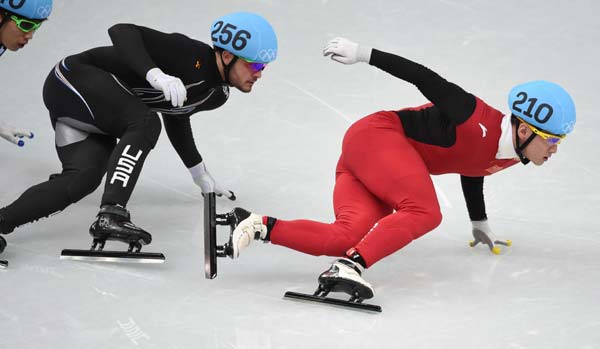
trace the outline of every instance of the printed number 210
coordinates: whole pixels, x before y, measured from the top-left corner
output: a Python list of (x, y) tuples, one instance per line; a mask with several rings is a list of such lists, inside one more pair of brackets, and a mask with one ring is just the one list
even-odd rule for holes
[[(534, 117), (533, 118), (540, 123), (544, 123), (549, 120), (553, 113), (553, 107), (546, 103), (537, 104), (538, 98), (529, 98), (528, 100), (528, 95), (524, 92), (519, 92), (517, 95), (517, 99), (512, 105), (513, 110), (515, 110), (530, 118)], [(529, 107), (524, 111), (518, 106), (527, 102), (529, 102)], [(535, 113), (532, 116), (532, 112), (535, 107)]]
[(224, 23), (223, 21), (219, 21), (214, 24), (211, 34), (212, 42), (219, 42), (224, 45), (227, 45), (231, 42), (232, 47), (237, 50), (241, 50), (245, 48), (247, 44), (247, 40), (251, 38), (250, 32), (243, 30), (238, 31), (236, 26), (229, 23)]

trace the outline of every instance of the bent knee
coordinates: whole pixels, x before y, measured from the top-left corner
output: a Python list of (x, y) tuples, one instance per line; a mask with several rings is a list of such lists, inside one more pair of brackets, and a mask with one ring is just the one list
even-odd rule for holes
[(333, 232), (326, 241), (324, 245), (324, 254), (331, 256), (342, 256), (346, 254), (344, 253), (360, 242), (360, 241), (367, 232), (368, 231), (357, 231), (348, 227), (341, 226), (334, 223), (335, 228)]
[(71, 203), (75, 203), (96, 190), (101, 183), (103, 177), (106, 170), (105, 168), (95, 167), (89, 167), (91, 168), (82, 169), (70, 174), (71, 179), (67, 187), (68, 192)]
[(156, 145), (162, 129), (162, 124), (159, 117), (156, 113), (153, 112), (148, 114), (148, 115), (143, 121), (144, 135), (146, 139), (150, 144), (152, 149)]
[(158, 115), (154, 112), (149, 112), (143, 117), (128, 125), (127, 132), (134, 133), (138, 135), (152, 148), (156, 145), (162, 129), (162, 124)]
[(429, 222), (431, 226), (431, 230), (435, 229), (437, 227), (441, 224), (442, 220), (443, 217), (440, 209), (434, 209), (436, 210), (432, 210), (428, 213), (429, 221)]

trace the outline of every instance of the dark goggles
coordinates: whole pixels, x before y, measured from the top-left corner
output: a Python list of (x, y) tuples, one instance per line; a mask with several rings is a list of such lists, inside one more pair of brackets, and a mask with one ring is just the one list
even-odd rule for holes
[(248, 64), (252, 69), (255, 72), (263, 71), (266, 68), (267, 64), (265, 63), (260, 63), (251, 61), (246, 59), (242, 57), (238, 57), (242, 60)]

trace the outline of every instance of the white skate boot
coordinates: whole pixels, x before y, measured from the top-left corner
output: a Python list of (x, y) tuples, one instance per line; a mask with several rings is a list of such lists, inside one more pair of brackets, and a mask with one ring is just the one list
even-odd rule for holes
[(358, 299), (368, 299), (373, 297), (374, 295), (373, 287), (360, 276), (365, 269), (360, 264), (356, 263), (349, 259), (345, 258), (341, 258), (334, 261), (329, 269), (321, 274), (319, 277), (320, 288), (324, 291), (331, 292), (344, 292)]
[(232, 216), (233, 222), (232, 223), (235, 227), (230, 237), (229, 245), (232, 250), (231, 258), (238, 258), (241, 251), (247, 247), (253, 240), (261, 240), (266, 242), (267, 230), (267, 226), (262, 223), (262, 218), (261, 216), (238, 207), (233, 210), (230, 214)]

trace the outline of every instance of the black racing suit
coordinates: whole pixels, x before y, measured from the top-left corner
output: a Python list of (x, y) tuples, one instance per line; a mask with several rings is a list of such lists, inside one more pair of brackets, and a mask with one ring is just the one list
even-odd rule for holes
[[(49, 180), (30, 188), (13, 203), (2, 209), (8, 227), (13, 228), (60, 211), (94, 191), (100, 185), (103, 175), (107, 174), (102, 204), (127, 204), (146, 158), (157, 142), (161, 129), (158, 111), (162, 114), (164, 126), (171, 143), (187, 167), (193, 167), (202, 161), (193, 139), (190, 116), (198, 111), (215, 109), (224, 104), (229, 97), (229, 88), (222, 79), (216, 64), (215, 52), (209, 45), (177, 33), (167, 34), (152, 29), (130, 24), (118, 24), (108, 30), (113, 46), (99, 47), (62, 59), (51, 71), (44, 84), (43, 96), (56, 136), (56, 149), (62, 165), (62, 172)], [(172, 107), (171, 102), (165, 100), (163, 93), (152, 88), (145, 78), (147, 71), (159, 67), (164, 73), (181, 79), (187, 90), (187, 99), (182, 107)]]

